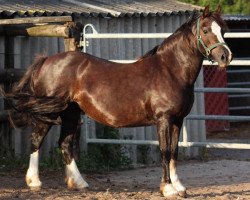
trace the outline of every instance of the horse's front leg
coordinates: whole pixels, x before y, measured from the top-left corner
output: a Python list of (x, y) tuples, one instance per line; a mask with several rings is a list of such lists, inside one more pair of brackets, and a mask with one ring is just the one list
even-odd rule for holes
[(178, 121), (173, 124), (173, 129), (171, 141), (171, 152), (170, 169), (170, 176), (173, 187), (177, 190), (179, 195), (182, 197), (186, 197), (186, 189), (182, 184), (179, 179), (176, 168), (177, 164), (178, 152), (178, 144), (180, 132), (183, 120)]
[(29, 167), (26, 174), (26, 182), (28, 186), (29, 186), (31, 190), (38, 190), (41, 188), (42, 184), (39, 178), (39, 150), (42, 143), (51, 126), (37, 121), (32, 134), (31, 137), (32, 145), (31, 149), (32, 153), (31, 152), (30, 158)]
[(169, 197), (178, 195), (177, 191), (173, 186), (171, 182), (170, 175), (170, 169), (171, 149), (171, 141), (172, 127), (172, 123), (169, 117), (167, 116), (163, 116), (158, 120), (157, 129), (158, 137), (162, 160), (163, 173), (161, 182), (160, 187), (160, 191), (165, 197)]

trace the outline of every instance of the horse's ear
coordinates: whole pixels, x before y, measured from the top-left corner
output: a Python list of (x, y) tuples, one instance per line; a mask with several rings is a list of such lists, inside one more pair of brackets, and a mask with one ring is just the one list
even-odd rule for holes
[(204, 10), (203, 13), (203, 18), (205, 18), (209, 16), (209, 5), (207, 5)]
[(222, 14), (222, 9), (220, 5), (218, 5), (216, 11), (215, 9), (215, 13), (220, 14)]

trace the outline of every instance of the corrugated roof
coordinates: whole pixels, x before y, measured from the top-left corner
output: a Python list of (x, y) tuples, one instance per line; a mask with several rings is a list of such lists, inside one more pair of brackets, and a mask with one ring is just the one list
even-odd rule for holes
[(27, 16), (51, 16), (70, 15), (99, 16), (105, 17), (110, 16), (116, 17), (131, 16), (163, 15), (168, 14), (177, 14), (186, 12), (190, 12), (194, 10), (200, 10), (201, 7), (191, 5), (173, 0), (111, 0), (0, 0), (0, 13), (2, 17)]

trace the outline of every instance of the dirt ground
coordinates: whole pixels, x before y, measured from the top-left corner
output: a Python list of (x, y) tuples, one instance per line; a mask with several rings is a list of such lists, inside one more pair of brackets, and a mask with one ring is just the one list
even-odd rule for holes
[[(119, 171), (102, 174), (87, 174), (85, 177), (91, 188), (87, 191), (78, 191), (68, 190), (63, 180), (63, 172), (50, 171), (46, 171), (41, 172), (41, 179), (43, 183), (42, 191), (34, 192), (30, 191), (25, 185), (24, 178), (25, 172), (0, 173), (0, 199), (72, 199), (101, 200), (110, 200), (114, 199), (121, 200), (134, 199), (147, 200), (159, 200), (164, 199), (158, 190), (160, 181), (161, 171), (161, 167), (149, 167), (123, 171)], [(245, 200), (250, 199), (250, 161), (222, 160), (213, 160), (205, 162), (191, 161), (180, 162), (178, 169), (179, 175), (184, 185), (187, 187), (188, 199), (241, 200)], [(176, 199), (183, 199), (179, 197)]]
[[(25, 172), (23, 171), (19, 172), (15, 171), (8, 173), (4, 172), (0, 172), (0, 199), (54, 199), (58, 200), (65, 199), (106, 200), (121, 200), (133, 199), (142, 200), (161, 200), (166, 199), (159, 192), (159, 185), (161, 177), (161, 167), (147, 167), (130, 170), (122, 171), (117, 171), (106, 173), (86, 174), (85, 177), (91, 188), (86, 191), (80, 191), (68, 190), (63, 180), (64, 176), (63, 171), (41, 171), (40, 176), (43, 186), (42, 190), (35, 192), (28, 189), (24, 182)], [(209, 150), (209, 156), (208, 161), (183, 161), (179, 162), (178, 171), (179, 176), (183, 184), (187, 187), (188, 199), (197, 199), (201, 200), (205, 199), (222, 200), (250, 200), (250, 150), (219, 150)], [(250, 125), (241, 124), (231, 128), (231, 132), (213, 133), (209, 135), (208, 139), (212, 141), (218, 141), (222, 139), (225, 143), (225, 139), (233, 141), (241, 139), (244, 142), (249, 142)], [(175, 199), (183, 199), (179, 197)], [(236, 131), (240, 134), (235, 134)]]

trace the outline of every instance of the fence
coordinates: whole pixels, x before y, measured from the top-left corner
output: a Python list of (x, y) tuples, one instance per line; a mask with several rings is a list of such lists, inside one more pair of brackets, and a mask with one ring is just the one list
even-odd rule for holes
[[(241, 121), (250, 121), (250, 116), (235, 116), (213, 115), (197, 115), (189, 114), (184, 121), (182, 133), (182, 137), (183, 141), (179, 142), (179, 146), (184, 147), (195, 147), (218, 148), (241, 149), (250, 149), (250, 144), (245, 143), (225, 143), (203, 142), (194, 142), (188, 141), (187, 124), (187, 120), (218, 120)], [(83, 47), (83, 51), (86, 52), (86, 48), (89, 44), (88, 39), (123, 39), (127, 38), (131, 39), (156, 38), (166, 38), (172, 34), (170, 33), (117, 33), (113, 34), (109, 33), (98, 33), (92, 24), (86, 24), (83, 30), (83, 41), (80, 43)], [(85, 139), (87, 143), (97, 143), (116, 144), (153, 145), (159, 145), (158, 141), (150, 140), (126, 140), (102, 139), (90, 138), (89, 135), (88, 129), (84, 129), (86, 135)], [(233, 93), (250, 93), (250, 88), (211, 88), (195, 87), (195, 93), (214, 92), (218, 93), (222, 92)], [(225, 38), (250, 38), (250, 32), (238, 33), (231, 33), (229, 32), (224, 35)], [(233, 60), (229, 65), (236, 66), (250, 66), (250, 60)], [(134, 62), (134, 60), (113, 60), (111, 61), (125, 63)], [(205, 60), (202, 65), (217, 65), (214, 63), (210, 63), (209, 61)], [(86, 33), (87, 28), (91, 28), (92, 33)]]

